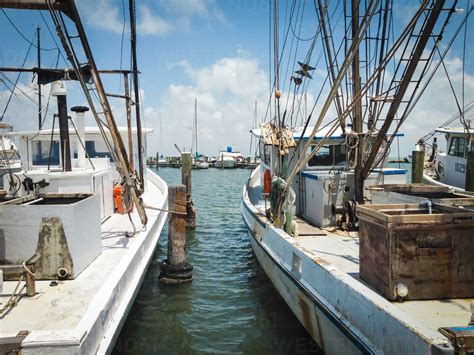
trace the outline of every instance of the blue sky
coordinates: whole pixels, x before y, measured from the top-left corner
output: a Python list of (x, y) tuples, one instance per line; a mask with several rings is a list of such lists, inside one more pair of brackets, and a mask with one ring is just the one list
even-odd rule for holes
[[(269, 1), (233, 0), (220, 1), (208, 0), (159, 0), (155, 1), (137, 1), (138, 48), (140, 77), (145, 124), (156, 129), (148, 141), (149, 154), (153, 155), (157, 150), (174, 155), (173, 143), (190, 148), (194, 98), (198, 97), (199, 139), (200, 150), (207, 154), (216, 154), (218, 150), (230, 144), (247, 155), (249, 144), (249, 134), (254, 113), (254, 103), (258, 100), (258, 116), (262, 118), (268, 101), (269, 49)], [(99, 69), (116, 69), (120, 67), (120, 52), (123, 24), (123, 2), (112, 0), (80, 0), (78, 5)], [(402, 154), (408, 154), (417, 138), (435, 127), (455, 112), (454, 100), (444, 101), (451, 96), (444, 75), (437, 75), (433, 84), (419, 104), (405, 127), (406, 143), (402, 145)], [(28, 47), (27, 43), (10, 24), (4, 14), (0, 12), (0, 66), (21, 66)], [(295, 17), (302, 13), (300, 30), (297, 20), (292, 30), (299, 32), (300, 38), (312, 37), (316, 28), (316, 17), (312, 2), (281, 1), (279, 10), (280, 36), (280, 49), (283, 45), (284, 33), (292, 5), (295, 4)], [(37, 25), (42, 26), (42, 48), (56, 47), (38, 11), (4, 10), (25, 37), (32, 39)], [(34, 105), (15, 97), (4, 120), (14, 121), (18, 129), (34, 129), (36, 122)], [(462, 36), (460, 36), (446, 62), (458, 94), (461, 89), (461, 77)], [(419, 3), (419, 1), (395, 1), (395, 32), (399, 31)], [(308, 101), (311, 105), (325, 75), (325, 61), (321, 61), (308, 88)], [(472, 49), (467, 52), (466, 103), (474, 98), (472, 77), (474, 65)], [(122, 58), (122, 68), (129, 68), (128, 2), (125, 1), (125, 27)], [(308, 41), (296, 41), (288, 41), (282, 60), (288, 63), (290, 42), (293, 55), (298, 44), (297, 59), (303, 58), (308, 48)], [(70, 94), (69, 106), (85, 103), (77, 88), (77, 84), (69, 83)], [(121, 79), (107, 76), (105, 82), (108, 93), (122, 90)], [(124, 124), (123, 101), (111, 100), (117, 122)], [(55, 66), (57, 51), (43, 51), (43, 66)], [(21, 82), (25, 92), (34, 92), (30, 75), (23, 75)], [(8, 91), (0, 82), (0, 108), (2, 112)], [(454, 14), (446, 39), (462, 18), (462, 14)], [(26, 66), (36, 66), (36, 50), (32, 48)], [(331, 1), (330, 10), (339, 13), (340, 2)], [(334, 30), (336, 37), (341, 34), (341, 18)], [(468, 29), (471, 43), (474, 23), (471, 18)], [(467, 8), (468, 0), (459, 1), (458, 8)], [(48, 23), (52, 27), (48, 12), (42, 12)], [(319, 48), (313, 56), (314, 62), (319, 55)], [(288, 73), (283, 65), (282, 76)], [(59, 66), (65, 66), (61, 58)], [(12, 81), (15, 75), (8, 75)]]

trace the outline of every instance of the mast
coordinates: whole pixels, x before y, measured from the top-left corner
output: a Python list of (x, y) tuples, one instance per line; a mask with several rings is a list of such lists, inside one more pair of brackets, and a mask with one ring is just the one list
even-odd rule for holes
[[(273, 19), (274, 41), (274, 70), (275, 80), (274, 84), (275, 90), (275, 112), (277, 124), (277, 129), (280, 135), (283, 130), (282, 123), (280, 119), (280, 109), (279, 100), (281, 96), (279, 78), (279, 62), (278, 39), (278, 20), (277, 16), (278, 14), (277, 7), (278, 9), (277, 0), (274, 0), (273, 5)], [(282, 155), (280, 154), (281, 150), (281, 140), (280, 140), (277, 157), (277, 167), (276, 171), (277, 175), (281, 175), (282, 171), (283, 159)]]
[[(42, 87), (39, 81), (39, 75), (37, 75), (38, 95), (38, 127), (40, 131), (42, 127)], [(41, 69), (41, 61), (40, 32), (40, 28), (38, 25), (37, 30), (37, 65), (38, 69)]]
[(124, 74), (124, 85), (126, 105), (127, 121), (128, 140), (129, 156), (130, 171), (134, 171), (134, 166), (133, 145), (132, 125), (131, 118), (131, 104), (132, 106), (130, 95), (129, 85), (128, 74)]
[[(355, 200), (360, 203), (363, 203), (363, 185), (362, 166), (363, 144), (363, 133), (362, 110), (361, 101), (360, 99), (355, 102), (353, 113), (353, 131), (358, 134), (359, 143), (355, 151), (355, 155), (356, 163), (354, 175), (355, 193)], [(360, 91), (360, 69), (359, 46), (356, 46), (352, 64), (353, 95), (356, 98)], [(354, 40), (359, 28), (359, 0), (352, 0), (351, 5), (352, 29), (352, 40)]]
[(131, 38), (132, 65), (132, 69), (134, 92), (135, 111), (136, 119), (137, 135), (138, 155), (139, 173), (139, 177), (141, 185), (142, 190), (144, 186), (143, 167), (143, 154), (142, 133), (142, 129), (140, 113), (140, 105), (139, 92), (138, 77), (137, 60), (136, 45), (137, 41), (136, 36), (136, 25), (135, 8), (135, 4), (134, 0), (130, 0), (129, 3), (130, 18)]
[(195, 156), (197, 159), (198, 151), (198, 135), (197, 128), (198, 130), (197, 121), (197, 98), (195, 98), (195, 106), (194, 110), (195, 116), (195, 148), (196, 148), (195, 152)]
[[(131, 173), (128, 159), (123, 141), (118, 129), (99, 74), (87, 37), (74, 1), (55, 1), (46, 2), (43, 0), (8, 1), (10, 0), (0, 0), (0, 7), (8, 7), (22, 9), (30, 9), (46, 10), (50, 12), (58, 34), (68, 59), (73, 67), (85, 96), (95, 119), (102, 134), (105, 135), (99, 115), (90, 91), (95, 89), (104, 115), (115, 147), (107, 147), (116, 160), (116, 167), (124, 182), (132, 201), (134, 202), (143, 225), (147, 224), (148, 218), (135, 181)], [(77, 37), (81, 42), (85, 57), (89, 66), (94, 88), (88, 87), (78, 59), (71, 47), (72, 45), (70, 41)], [(74, 22), (77, 32), (77, 36), (71, 37), (64, 31), (61, 25), (60, 20), (55, 12), (59, 10), (64, 13)]]

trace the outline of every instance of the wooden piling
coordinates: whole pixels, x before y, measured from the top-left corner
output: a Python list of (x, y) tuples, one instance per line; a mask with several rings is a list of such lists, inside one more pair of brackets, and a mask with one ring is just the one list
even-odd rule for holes
[(187, 215), (186, 220), (186, 227), (194, 229), (195, 227), (196, 215), (192, 198), (192, 162), (191, 153), (187, 152), (181, 154), (181, 160), (182, 164), (181, 169), (182, 183), (186, 186), (187, 190), (186, 203), (186, 211)]
[(424, 163), (425, 152), (422, 146), (420, 150), (418, 150), (412, 151), (412, 183), (422, 183), (423, 179)]
[(467, 155), (466, 169), (465, 186), (465, 190), (468, 191), (474, 191), (474, 152), (469, 152)]
[(168, 187), (168, 206), (170, 213), (168, 235), (168, 248), (167, 259), (163, 260), (160, 265), (160, 273), (159, 280), (164, 283), (169, 284), (177, 284), (191, 281), (193, 268), (186, 260), (185, 252), (186, 246), (186, 234), (185, 230), (186, 226), (186, 202), (187, 191), (185, 185), (177, 185)]
[(156, 170), (159, 170), (159, 152), (156, 153), (156, 157), (155, 164)]

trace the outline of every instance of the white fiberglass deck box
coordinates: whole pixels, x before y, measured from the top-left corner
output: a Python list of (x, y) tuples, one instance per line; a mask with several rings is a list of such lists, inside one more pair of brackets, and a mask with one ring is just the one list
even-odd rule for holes
[(93, 194), (42, 194), (36, 197), (27, 197), (10, 201), (9, 203), (0, 205), (0, 264), (6, 265), (11, 264), (20, 265), (36, 253), (40, 254), (40, 258), (33, 266), (37, 279), (56, 279), (60, 268), (66, 269), (67, 273), (66, 278), (72, 279), (76, 277), (101, 253), (101, 231), (99, 195)]
[[(354, 173), (351, 171), (340, 171), (329, 173), (328, 170), (305, 171), (301, 173), (302, 188), (304, 192), (300, 207), (301, 214), (305, 219), (322, 228), (335, 226), (336, 221), (336, 217), (332, 215), (332, 205), (341, 205), (344, 199), (351, 200), (354, 198)], [(369, 199), (371, 198), (370, 193), (366, 188), (370, 186), (382, 184), (402, 184), (407, 182), (407, 171), (403, 169), (397, 169), (385, 168), (383, 169), (375, 169), (364, 182), (364, 196)]]

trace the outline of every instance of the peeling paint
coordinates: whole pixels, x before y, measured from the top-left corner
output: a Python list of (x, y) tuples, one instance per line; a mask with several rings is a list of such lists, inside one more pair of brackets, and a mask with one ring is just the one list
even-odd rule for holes
[(40, 259), (35, 263), (35, 273), (38, 279), (58, 279), (57, 273), (59, 268), (65, 268), (68, 272), (68, 279), (73, 273), (73, 261), (69, 249), (66, 236), (64, 230), (63, 224), (60, 218), (56, 217), (47, 217), (42, 219), (40, 226), (36, 252), (41, 255)]

